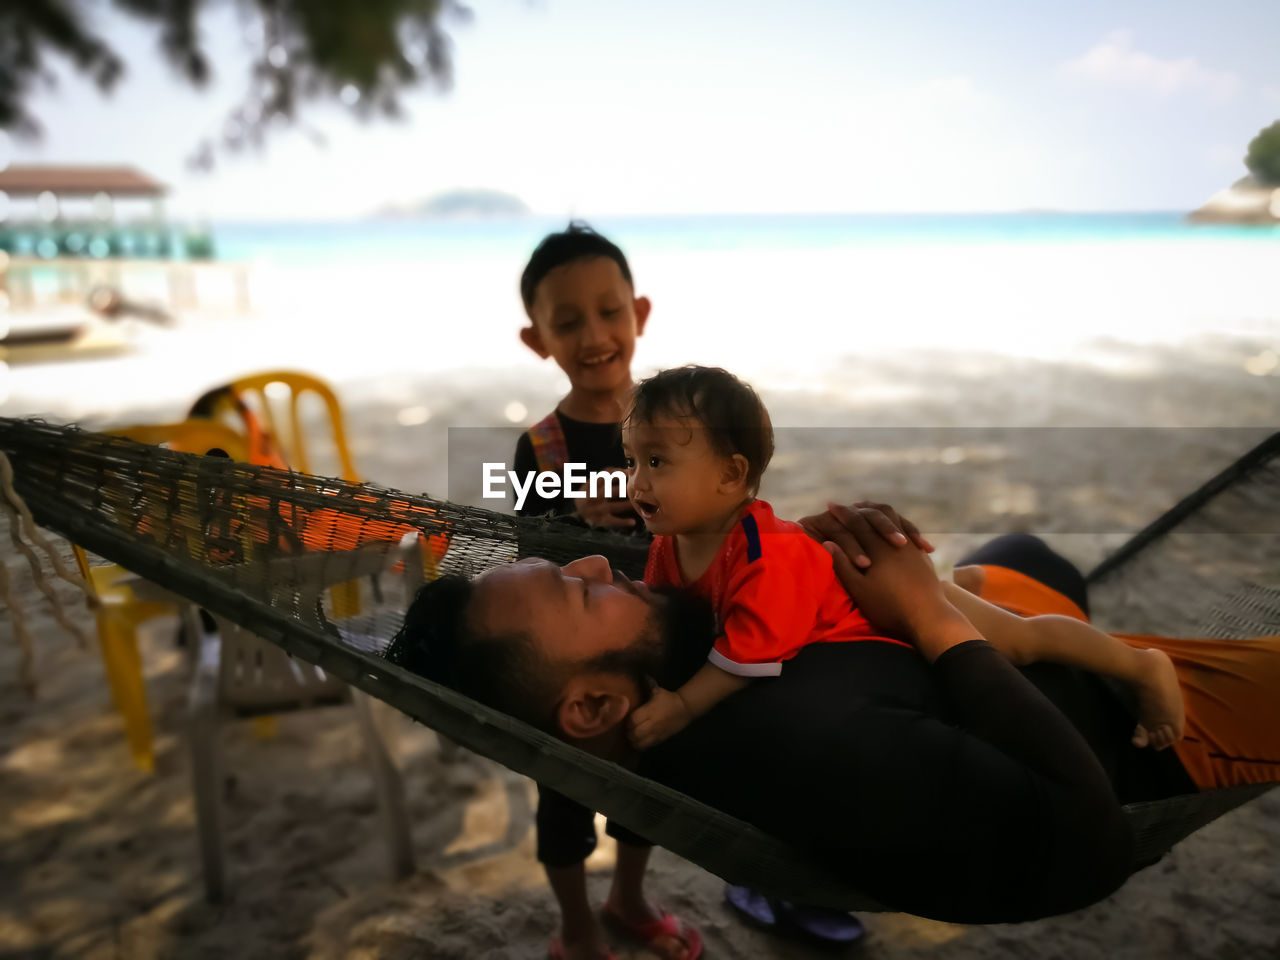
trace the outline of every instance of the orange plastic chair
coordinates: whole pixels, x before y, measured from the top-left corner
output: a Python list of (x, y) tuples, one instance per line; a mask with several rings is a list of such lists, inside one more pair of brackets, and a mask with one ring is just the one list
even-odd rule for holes
[[(142, 623), (161, 616), (178, 614), (195, 619), (194, 607), (154, 599), (157, 590), (148, 590), (136, 576), (119, 565), (90, 566), (86, 554), (80, 547), (73, 545), (77, 566), (96, 599), (95, 610), (100, 645), (108, 680), (116, 707), (123, 717), (130, 750), (137, 766), (148, 772), (154, 769), (152, 734), (140, 656), (137, 641), (137, 630)], [(247, 449), (244, 438), (226, 425), (207, 420), (194, 419), (170, 424), (133, 426), (107, 432), (143, 443), (161, 445), (183, 452), (204, 453), (217, 447), (233, 459), (246, 459)]]

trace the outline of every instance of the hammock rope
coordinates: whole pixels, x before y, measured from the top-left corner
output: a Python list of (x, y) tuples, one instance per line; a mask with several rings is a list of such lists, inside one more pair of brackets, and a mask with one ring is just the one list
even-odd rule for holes
[[(387, 577), (391, 588), (372, 589), (369, 579), (402, 563), (406, 542), (418, 544), (427, 571), (474, 574), (524, 555), (562, 562), (598, 552), (632, 577), (641, 574), (647, 549), (633, 540), (547, 520), (527, 520), (381, 488), (171, 451), (61, 426), (0, 418), (0, 449), (10, 454), (17, 472), (16, 486), (37, 521), (90, 550), (262, 637), (430, 726), (448, 738), (590, 807), (731, 882), (752, 886), (788, 900), (859, 911), (885, 909), (814, 857), (681, 793), (579, 750), (491, 708), (407, 672), (380, 655), (399, 626), (410, 595), (401, 578)], [(1126, 806), (1138, 840), (1134, 869), (1148, 865), (1192, 831), (1269, 788), (1262, 784)], [(327, 587), (354, 583), (360, 593), (358, 614), (338, 603)]]
[[(4, 452), (0, 450), (0, 506), (5, 512), (11, 542), (28, 563), (36, 586), (49, 602), (55, 621), (64, 629), (74, 636), (82, 649), (89, 648), (89, 638), (82, 625), (67, 615), (55, 590), (46, 577), (42, 563), (33, 549), (23, 538), (23, 534), (44, 551), (55, 573), (62, 579), (82, 592), (90, 604), (94, 598), (86, 582), (66, 568), (52, 544), (40, 532), (30, 511), (14, 487), (12, 465)], [(28, 696), (34, 696), (37, 688), (34, 666), (34, 643), (21, 596), (13, 588), (6, 565), (0, 564), (0, 594), (11, 613), (15, 641), (20, 650), (19, 673), (20, 682)]]

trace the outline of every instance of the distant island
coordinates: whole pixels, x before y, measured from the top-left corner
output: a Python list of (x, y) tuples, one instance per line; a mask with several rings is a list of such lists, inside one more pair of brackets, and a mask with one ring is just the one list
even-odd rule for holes
[(1249, 173), (1230, 187), (1215, 194), (1202, 206), (1186, 216), (1190, 223), (1280, 226), (1280, 119), (1263, 129), (1249, 144), (1243, 162)]
[(1261, 182), (1251, 174), (1239, 180), (1230, 187), (1214, 195), (1203, 205), (1187, 215), (1187, 220), (1192, 223), (1250, 225), (1275, 225), (1280, 223), (1280, 188)]
[(515, 217), (527, 215), (530, 211), (527, 205), (517, 196), (496, 190), (482, 189), (457, 189), (437, 194), (417, 203), (403, 206), (393, 205), (378, 210), (371, 216), (382, 219), (470, 219)]

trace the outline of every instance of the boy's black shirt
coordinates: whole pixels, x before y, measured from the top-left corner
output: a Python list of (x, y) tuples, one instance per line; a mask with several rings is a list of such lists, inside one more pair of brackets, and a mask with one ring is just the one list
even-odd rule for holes
[[(570, 463), (585, 463), (587, 471), (623, 469), (625, 464), (619, 423), (596, 423), (577, 420), (555, 411), (565, 438)], [(521, 516), (562, 515), (576, 515), (576, 502), (561, 495), (554, 498), (543, 498), (531, 487), (523, 507), (518, 512)], [(539, 469), (534, 452), (530, 435), (527, 430), (519, 438), (516, 447), (513, 470), (521, 477)], [(643, 524), (638, 515), (632, 512), (637, 527), (625, 529), (619, 532), (643, 532)]]

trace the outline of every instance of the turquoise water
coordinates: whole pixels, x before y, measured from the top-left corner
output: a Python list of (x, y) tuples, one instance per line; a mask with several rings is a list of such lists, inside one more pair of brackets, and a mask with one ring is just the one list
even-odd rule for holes
[[(1132, 213), (878, 214), (687, 216), (590, 218), (591, 225), (621, 245), (630, 256), (687, 252), (744, 252), (778, 250), (823, 250), (877, 246), (1009, 244), (1080, 244), (1130, 242), (1181, 243), (1193, 242), (1274, 243), (1280, 240), (1280, 228), (1187, 225), (1181, 212)], [(302, 223), (220, 223), (214, 229), (220, 258), (240, 260), (268, 259), (280, 266), (319, 266), (327, 262), (380, 262), (443, 258), (524, 257), (546, 233), (564, 228), (567, 218), (529, 217), (509, 220), (441, 221), (374, 220)]]
[[(1280, 229), (1187, 225), (1181, 212), (1077, 213), (596, 217), (590, 223), (621, 246), (631, 262), (638, 292), (654, 305), (637, 362), (645, 368), (695, 362), (722, 364), (760, 383), (811, 382), (853, 358), (898, 357), (905, 351), (937, 350), (1070, 360), (1100, 340), (1178, 347), (1206, 335), (1272, 336), (1280, 327), (1280, 289), (1273, 283)], [(526, 322), (516, 285), (529, 254), (545, 233), (565, 228), (566, 218), (532, 217), (506, 220), (448, 221), (371, 220), (338, 222), (214, 225), (220, 257), (254, 263), (254, 300), (262, 320), (257, 336), (278, 335), (281, 352), (295, 361), (378, 375), (399, 365), (419, 372), (473, 366), (509, 373), (537, 367), (515, 333)]]
[[(637, 376), (690, 361), (727, 367), (762, 389), (823, 391), (865, 404), (893, 403), (906, 393), (926, 391), (930, 363), (970, 372), (977, 390), (993, 361), (1017, 372), (1028, 359), (1061, 368), (1105, 366), (1126, 377), (1155, 377), (1170, 356), (1216, 356), (1239, 376), (1272, 375), (1273, 353), (1280, 353), (1280, 284), (1276, 283), (1280, 229), (1189, 226), (1178, 212), (1065, 214), (597, 217), (591, 223), (622, 246), (631, 261), (637, 292), (653, 305), (633, 366)], [(109, 394), (121, 405), (187, 397), (193, 383), (219, 383), (250, 369), (303, 368), (352, 391), (387, 391), (402, 399), (416, 396), (416, 383), (454, 383), (459, 391), (489, 396), (499, 414), (508, 402), (567, 391), (558, 369), (529, 352), (517, 334), (527, 322), (517, 282), (531, 250), (547, 232), (564, 228), (565, 218), (532, 217), (512, 220), (214, 224), (219, 258), (249, 263), (250, 314), (239, 314), (229, 273), (212, 270), (196, 279), (207, 315), (186, 317), (179, 331), (158, 332), (135, 360), (146, 373), (103, 361), (54, 378), (38, 368), (13, 374), (13, 389), (31, 409), (50, 409), (76, 395), (90, 406)], [(165, 289), (129, 283), (127, 292), (140, 299), (163, 299)]]

